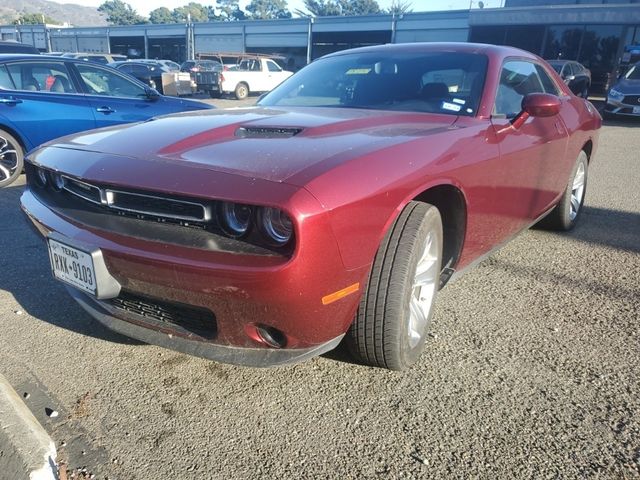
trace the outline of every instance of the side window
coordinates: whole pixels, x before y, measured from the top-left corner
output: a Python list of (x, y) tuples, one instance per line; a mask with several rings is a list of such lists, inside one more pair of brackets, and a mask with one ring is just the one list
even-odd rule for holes
[(13, 90), (15, 88), (10, 76), (5, 66), (4, 65), (0, 65), (0, 88), (5, 89)]
[(268, 70), (271, 72), (280, 72), (283, 70), (274, 62), (269, 60), (265, 63), (267, 63)]
[(145, 96), (145, 91), (143, 87), (115, 72), (95, 65), (87, 64), (76, 64), (77, 68), (89, 94), (117, 97), (137, 98), (141, 98)]
[(131, 74), (133, 70), (133, 68), (131, 64), (124, 64), (119, 66), (118, 65), (117, 69), (122, 72), (129, 74)]
[(151, 68), (149, 66), (137, 64), (133, 64), (135, 65), (132, 65), (132, 74), (136, 77), (140, 77), (144, 78), (150, 76), (150, 72)]
[(507, 61), (504, 65), (501, 72), (499, 86), (496, 95), (496, 99), (494, 109), (494, 113), (498, 115), (504, 115), (510, 118), (516, 116), (521, 110), (522, 101), (525, 96), (532, 93), (544, 93), (544, 89), (540, 80), (537, 69), (533, 63), (526, 61), (517, 61)]
[(40, 62), (18, 62), (20, 63), (9, 64), (7, 68), (17, 90), (32, 91), (38, 91), (56, 93), (76, 93), (76, 90), (71, 80), (66, 66), (62, 63)]
[(536, 64), (535, 67), (537, 71), (542, 84), (544, 88), (545, 93), (547, 93), (555, 95), (559, 95), (559, 90), (557, 86), (541, 65)]

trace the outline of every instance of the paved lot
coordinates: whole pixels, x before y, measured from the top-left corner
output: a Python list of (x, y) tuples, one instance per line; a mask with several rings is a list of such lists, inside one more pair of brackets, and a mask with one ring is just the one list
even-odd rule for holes
[[(28, 228), (17, 209), (21, 183), (0, 192), (0, 370), (19, 392), (29, 392), (28, 404), (52, 435), (71, 469), (85, 466), (99, 478), (121, 479), (374, 478), (640, 478), (640, 187), (640, 123), (626, 122), (603, 128), (601, 148), (593, 164), (582, 223), (568, 236), (533, 230), (526, 233), (441, 293), (428, 349), (417, 367), (403, 374), (355, 366), (339, 353), (287, 368), (259, 370), (222, 365), (127, 340), (104, 329), (81, 310), (51, 278), (44, 246)], [(58, 418), (46, 417), (45, 406), (59, 411)]]

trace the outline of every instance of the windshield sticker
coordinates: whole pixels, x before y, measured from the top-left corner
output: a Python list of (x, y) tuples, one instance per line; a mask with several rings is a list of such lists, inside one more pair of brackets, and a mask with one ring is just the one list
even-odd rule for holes
[(442, 109), (451, 111), (458, 112), (460, 111), (462, 107), (453, 103), (446, 102), (442, 102), (442, 106), (441, 107)]
[(466, 101), (462, 99), (454, 98), (452, 100), (453, 102), (461, 105), (465, 105), (466, 103)]
[(371, 68), (354, 68), (349, 70), (345, 73), (348, 75), (365, 75), (371, 72)]

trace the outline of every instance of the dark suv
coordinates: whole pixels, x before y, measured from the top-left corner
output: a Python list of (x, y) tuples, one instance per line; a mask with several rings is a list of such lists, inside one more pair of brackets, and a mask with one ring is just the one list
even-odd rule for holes
[(14, 41), (0, 41), (0, 53), (9, 53), (32, 54), (38, 54), (40, 53), (38, 49), (31, 45)]
[(587, 99), (591, 83), (591, 71), (576, 61), (562, 60), (549, 60), (548, 62), (566, 83), (574, 94)]

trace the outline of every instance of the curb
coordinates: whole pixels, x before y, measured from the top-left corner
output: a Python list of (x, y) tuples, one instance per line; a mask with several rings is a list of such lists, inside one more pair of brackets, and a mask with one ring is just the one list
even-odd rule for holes
[(57, 480), (56, 451), (54, 442), (4, 377), (0, 373), (0, 470), (3, 478), (19, 480)]

